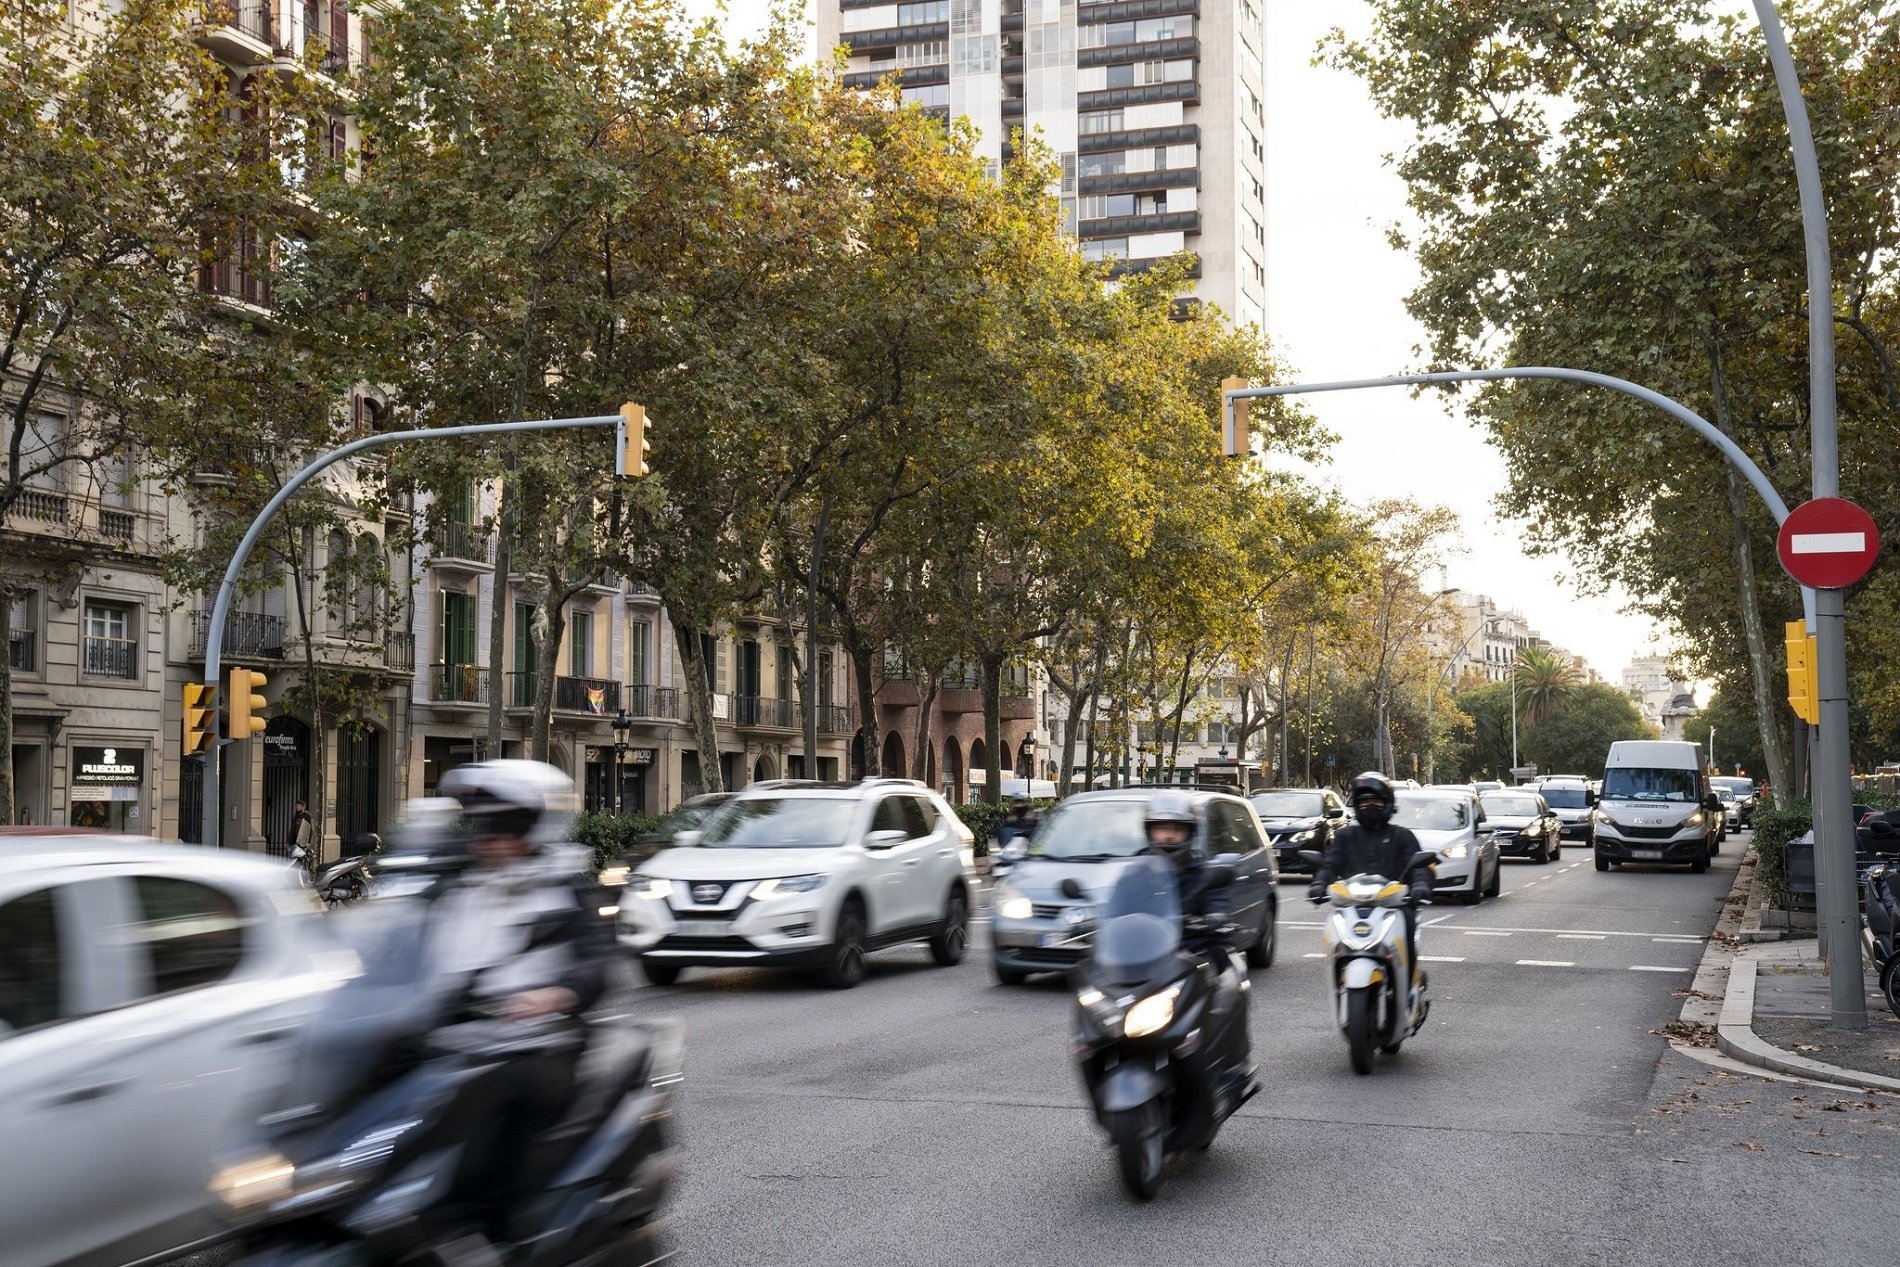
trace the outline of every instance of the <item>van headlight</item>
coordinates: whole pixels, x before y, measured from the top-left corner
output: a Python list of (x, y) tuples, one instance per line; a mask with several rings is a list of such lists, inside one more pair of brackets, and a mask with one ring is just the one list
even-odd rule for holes
[(1034, 906), (1028, 898), (1012, 886), (1005, 884), (997, 886), (993, 896), (995, 913), (1001, 918), (1018, 920), (1031, 918)]
[(1705, 822), (1705, 815), (1703, 811), (1698, 810), (1683, 820), (1681, 826), (1684, 828), (1690, 828), (1700, 826)]
[(289, 1160), (274, 1152), (246, 1159), (221, 1168), (213, 1174), (208, 1185), (211, 1192), (227, 1207), (233, 1210), (246, 1210), (280, 1201), (294, 1192), (295, 1167)]
[(1177, 983), (1158, 993), (1144, 998), (1128, 1009), (1123, 1024), (1124, 1035), (1131, 1038), (1145, 1037), (1165, 1029), (1174, 1018), (1175, 1004), (1181, 990)]

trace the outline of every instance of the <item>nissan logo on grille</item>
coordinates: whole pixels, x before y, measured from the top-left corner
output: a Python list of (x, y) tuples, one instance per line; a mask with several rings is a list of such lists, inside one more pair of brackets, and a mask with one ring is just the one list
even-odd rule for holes
[(692, 886), (691, 895), (695, 903), (702, 905), (710, 905), (715, 904), (723, 897), (724, 889), (722, 885), (714, 883), (700, 883)]

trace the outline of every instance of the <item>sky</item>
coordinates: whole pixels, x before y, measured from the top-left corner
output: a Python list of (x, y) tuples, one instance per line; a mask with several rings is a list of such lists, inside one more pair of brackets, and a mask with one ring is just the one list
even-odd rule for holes
[[(1381, 119), (1356, 77), (1312, 64), (1315, 46), (1333, 26), (1361, 34), (1369, 24), (1364, 0), (1269, 0), (1267, 11), (1267, 334), (1298, 380), (1375, 377), (1417, 369), (1423, 332), (1404, 309), (1404, 298), (1418, 277), (1412, 260), (1387, 245), (1386, 229), (1406, 215), (1403, 186), (1387, 159), (1409, 140), (1405, 126)], [(1394, 496), (1450, 506), (1462, 517), (1463, 538), (1440, 583), (1492, 596), (1503, 608), (1520, 610), (1542, 636), (1579, 655), (1612, 683), (1633, 657), (1667, 651), (1663, 633), (1646, 618), (1624, 612), (1625, 595), (1583, 595), (1569, 558), (1529, 556), (1520, 546), (1521, 526), (1497, 514), (1494, 503), (1506, 484), (1504, 461), (1475, 426), (1437, 397), (1415, 399), (1403, 389), (1309, 396), (1306, 407), (1338, 438), (1330, 467), (1316, 474), (1339, 485), (1356, 504)], [(729, 38), (740, 38), (764, 27), (767, 0), (685, 0), (693, 16), (722, 15)]]

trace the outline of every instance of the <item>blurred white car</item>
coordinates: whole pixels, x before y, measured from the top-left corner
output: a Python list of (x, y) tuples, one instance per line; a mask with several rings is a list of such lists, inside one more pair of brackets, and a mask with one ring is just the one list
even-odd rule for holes
[(320, 904), (281, 863), (216, 849), (154, 844), (144, 837), (6, 833), (0, 844), (0, 1133), (8, 1177), (0, 1187), (0, 1244), (9, 1267), (142, 1263), (214, 1240), (221, 1234), (207, 1186), (221, 1152), (246, 1128), (260, 1098), (288, 1077), (292, 1040), (327, 992), (357, 970), (356, 957), (333, 940)]

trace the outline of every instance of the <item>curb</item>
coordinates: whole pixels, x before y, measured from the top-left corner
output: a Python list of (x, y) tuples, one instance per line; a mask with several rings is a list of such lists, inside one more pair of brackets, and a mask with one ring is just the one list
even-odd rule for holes
[(1736, 1060), (1756, 1067), (1826, 1083), (1865, 1090), (1900, 1093), (1900, 1079), (1855, 1071), (1800, 1056), (1768, 1043), (1753, 1032), (1752, 1022), (1758, 961), (1764, 953), (1785, 949), (1762, 947), (1739, 954), (1730, 966), (1728, 985), (1717, 1026), (1717, 1049)]

